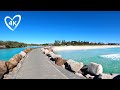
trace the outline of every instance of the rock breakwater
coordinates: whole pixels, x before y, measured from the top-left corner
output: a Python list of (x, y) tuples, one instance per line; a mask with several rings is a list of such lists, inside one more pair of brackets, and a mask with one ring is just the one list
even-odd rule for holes
[(0, 79), (14, 79), (17, 72), (20, 68), (25, 56), (28, 54), (26, 53), (29, 53), (32, 49), (33, 48), (29, 48), (25, 49), (25, 50), (20, 52), (20, 53), (13, 56), (10, 60), (6, 61), (0, 61)]
[(70, 71), (71, 72), (72, 72), (77, 75), (82, 76), (83, 76), (87, 79), (120, 79), (120, 74), (115, 74), (103, 73), (103, 68), (101, 64), (99, 64), (92, 62), (88, 65), (84, 65), (83, 62), (77, 62), (73, 60), (66, 60), (60, 55), (55, 54), (54, 49), (53, 51), (52, 47), (43, 47), (45, 48), (41, 48), (41, 50), (47, 57), (48, 55), (49, 60), (53, 61), (56, 65), (63, 67), (65, 69)]

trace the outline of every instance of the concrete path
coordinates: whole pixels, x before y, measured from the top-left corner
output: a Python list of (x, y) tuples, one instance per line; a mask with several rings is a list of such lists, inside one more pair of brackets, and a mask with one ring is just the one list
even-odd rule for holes
[[(40, 49), (36, 49), (32, 51), (26, 56), (26, 57), (21, 67), (16, 76), (16, 79), (65, 79), (74, 78), (78, 78), (76, 79), (80, 78), (80, 77), (76, 75), (77, 76), (73, 76), (76, 74), (72, 75), (74, 74), (70, 72), (67, 74), (69, 74), (69, 76), (68, 78), (65, 74), (64, 75), (61, 71), (65, 72), (67, 73), (68, 71), (66, 72), (62, 67), (58, 66), (56, 66), (51, 62), (49, 60), (47, 57), (48, 56), (46, 56), (42, 53)], [(71, 78), (70, 76), (71, 74)]]

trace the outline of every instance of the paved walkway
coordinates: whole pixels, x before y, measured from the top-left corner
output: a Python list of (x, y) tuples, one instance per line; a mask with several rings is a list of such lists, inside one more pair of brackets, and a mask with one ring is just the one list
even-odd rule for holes
[(56, 66), (51, 62), (48, 60), (47, 56), (46, 56), (42, 53), (40, 49), (36, 49), (32, 51), (27, 55), (27, 56), (24, 61), (21, 67), (16, 76), (16, 79), (62, 79), (77, 78), (81, 78), (77, 76), (76, 77), (72, 74), (74, 73), (69, 72), (69, 76), (67, 76), (61, 72), (66, 72), (68, 74), (63, 68), (58, 66)]

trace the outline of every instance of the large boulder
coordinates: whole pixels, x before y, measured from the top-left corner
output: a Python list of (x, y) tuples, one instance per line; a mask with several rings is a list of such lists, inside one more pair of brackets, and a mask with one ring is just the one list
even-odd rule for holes
[(65, 64), (64, 66), (65, 62), (63, 65), (60, 66), (65, 69)]
[(7, 71), (7, 67), (5, 63), (5, 61), (0, 61), (0, 79), (3, 78), (4, 75)]
[(41, 48), (41, 50), (43, 53), (47, 55), (48, 54), (51, 52), (55, 53), (54, 52), (53, 49), (48, 47), (43, 47), (45, 48)]
[(14, 69), (10, 72), (6, 74), (5, 74), (3, 79), (15, 79), (16, 74), (18, 70), (17, 71), (17, 67), (14, 67), (16, 68), (12, 68)]
[(33, 48), (28, 48), (23, 51), (26, 53), (26, 54), (30, 52), (32, 49)]
[(76, 72), (72, 70), (70, 65), (66, 62), (65, 64), (64, 62), (64, 66), (61, 67), (63, 67), (69, 71), (74, 72), (74, 73)]
[(89, 74), (88, 73), (85, 77), (88, 79), (92, 79), (96, 76), (93, 76)]
[(19, 71), (20, 68), (22, 63), (23, 63), (23, 60), (22, 60), (17, 64), (18, 65), (11, 70), (13, 71), (8, 72), (10, 73), (5, 74), (3, 79), (15, 79), (18, 71)]
[(51, 54), (51, 57), (54, 58), (61, 58), (63, 56), (56, 54)]
[(87, 68), (88, 73), (95, 75), (98, 75), (103, 73), (103, 68), (101, 64), (96, 64), (98, 63), (91, 62), (89, 66), (88, 64), (88, 70)]
[(120, 75), (116, 75), (118, 76), (113, 77), (113, 79), (120, 79)]
[(48, 50), (52, 52), (53, 52), (53, 49), (49, 47), (45, 47), (44, 49)]
[(41, 51), (45, 50), (43, 49), (45, 48), (41, 48)]
[(50, 51), (46, 49), (42, 52), (46, 55), (50, 52)]
[(25, 55), (27, 54), (23, 51), (22, 50), (19, 54), (23, 57), (27, 56)]
[(116, 77), (117, 76), (119, 75), (117, 74), (108, 74), (102, 73), (101, 76), (102, 79), (112, 79)]
[(94, 75), (94, 78), (92, 79), (102, 79), (102, 75), (100, 74), (98, 75)]
[(88, 65), (84, 65), (80, 70), (80, 74), (81, 72), (83, 76), (87, 76), (85, 75), (89, 74), (88, 71)]
[(50, 51), (47, 55), (49, 58), (50, 56), (50, 60), (55, 61), (55, 58), (62, 58), (62, 56), (60, 55), (58, 55)]
[(65, 61), (69, 64), (67, 65), (70, 66), (71, 70), (75, 72), (79, 72), (82, 67), (83, 67), (83, 63), (82, 62), (78, 62), (71, 60), (70, 60)]
[(8, 61), (6, 62), (5, 62), (9, 71), (12, 71), (13, 68), (16, 67), (19, 62), (22, 58), (22, 55), (18, 54), (16, 55)]
[(55, 54), (53, 52), (49, 51), (46, 55), (49, 57), (53, 57)]
[(12, 58), (15, 59), (18, 61), (20, 61), (22, 59), (22, 55), (21, 54), (17, 54)]
[(44, 54), (45, 49), (43, 48), (41, 48), (41, 50)]
[(56, 59), (55, 57), (55, 64), (57, 64), (59, 66), (65, 65), (63, 64), (67, 61), (62, 58), (57, 57)]

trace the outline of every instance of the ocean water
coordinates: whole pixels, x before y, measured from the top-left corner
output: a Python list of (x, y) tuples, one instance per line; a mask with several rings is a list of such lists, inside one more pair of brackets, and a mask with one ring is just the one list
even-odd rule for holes
[(88, 64), (91, 62), (94, 62), (102, 65), (103, 67), (103, 72), (106, 73), (120, 73), (120, 48), (108, 48), (106, 49), (102, 49), (86, 50), (76, 50), (56, 51), (56, 53), (61, 55), (64, 59), (68, 60), (71, 59), (79, 62), (83, 62), (85, 64), (83, 65)]
[(27, 48), (38, 48), (38, 46), (31, 46), (27, 47), (21, 48), (16, 48), (4, 49), (0, 49), (0, 60), (5, 61), (7, 61), (14, 56), (14, 55), (19, 53)]
[(16, 54), (20, 53), (21, 51), (25, 49), (26, 48), (12, 48), (8, 49), (0, 49), (0, 60), (7, 61), (11, 58)]

